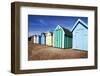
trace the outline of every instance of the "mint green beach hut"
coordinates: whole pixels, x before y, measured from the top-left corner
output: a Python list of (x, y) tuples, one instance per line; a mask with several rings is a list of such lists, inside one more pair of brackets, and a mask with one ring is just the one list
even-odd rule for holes
[(55, 29), (53, 33), (53, 47), (62, 48), (72, 48), (72, 35), (71, 31), (59, 25), (55, 28)]

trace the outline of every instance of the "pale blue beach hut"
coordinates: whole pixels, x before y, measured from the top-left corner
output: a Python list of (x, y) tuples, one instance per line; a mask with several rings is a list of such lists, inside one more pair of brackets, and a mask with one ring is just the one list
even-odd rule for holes
[(41, 44), (45, 45), (46, 43), (46, 34), (45, 33), (41, 33)]
[(36, 42), (37, 44), (41, 44), (41, 36), (39, 35), (37, 35), (37, 40), (36, 38), (37, 41)]
[(74, 25), (72, 29), (73, 36), (72, 45), (73, 43), (72, 48), (75, 49), (83, 50), (87, 51), (88, 49), (88, 28), (87, 24), (80, 19), (78, 19)]

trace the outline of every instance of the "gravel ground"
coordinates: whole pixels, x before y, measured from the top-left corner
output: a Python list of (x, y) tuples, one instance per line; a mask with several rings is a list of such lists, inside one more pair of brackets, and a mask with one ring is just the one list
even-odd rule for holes
[(88, 56), (88, 52), (80, 50), (70, 49), (64, 49), (56, 48), (48, 46), (37, 44), (32, 44), (30, 41), (28, 44), (28, 60), (47, 60), (60, 59), (69, 59), (82, 58), (87, 58)]

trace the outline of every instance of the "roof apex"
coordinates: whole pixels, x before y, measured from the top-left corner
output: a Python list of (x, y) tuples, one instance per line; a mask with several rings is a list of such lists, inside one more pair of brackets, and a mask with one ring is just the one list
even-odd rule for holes
[(66, 28), (62, 27), (64, 26), (57, 25), (56, 29), (55, 29), (56, 31), (57, 27), (59, 27), (63, 30), (65, 35), (73, 36), (72, 35), (72, 34), (70, 30)]
[(77, 25), (78, 22), (82, 23), (84, 26), (88, 28), (87, 24), (82, 20), (79, 18), (75, 23), (72, 29), (71, 28), (72, 33), (73, 31)]

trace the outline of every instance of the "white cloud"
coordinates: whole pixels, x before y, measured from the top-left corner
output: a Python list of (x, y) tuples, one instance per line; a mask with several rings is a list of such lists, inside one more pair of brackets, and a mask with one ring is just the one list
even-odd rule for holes
[(38, 31), (31, 31), (33, 32), (28, 32), (28, 37), (32, 36), (33, 35), (40, 35), (42, 33)]

